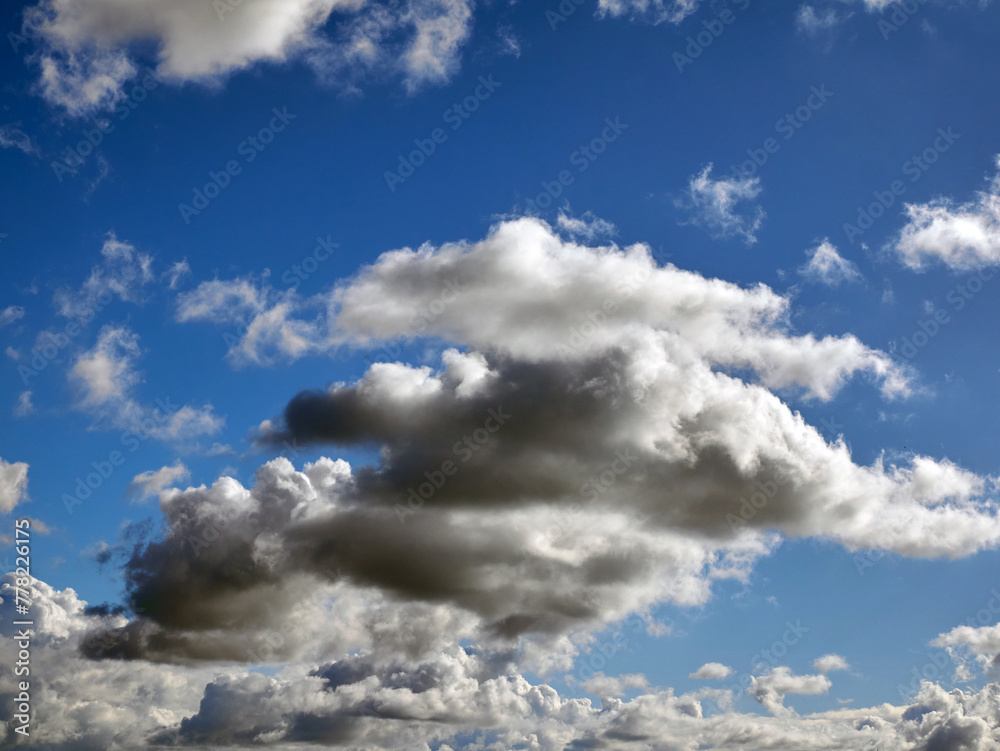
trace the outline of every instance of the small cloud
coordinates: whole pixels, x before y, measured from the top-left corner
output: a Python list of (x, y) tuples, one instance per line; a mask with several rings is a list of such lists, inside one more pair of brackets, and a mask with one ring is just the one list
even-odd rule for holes
[(568, 208), (561, 210), (557, 218), (557, 225), (560, 230), (574, 238), (589, 242), (601, 237), (611, 237), (617, 234), (617, 229), (613, 223), (599, 218), (589, 211), (578, 217), (572, 217)]
[(896, 301), (894, 290), (890, 280), (885, 278), (882, 296), (881, 300), (883, 304), (894, 304)]
[(21, 352), (17, 349), (11, 346), (8, 346), (5, 351), (6, 356), (15, 362), (20, 360), (22, 356)]
[(806, 36), (815, 37), (822, 33), (832, 30), (840, 23), (841, 19), (833, 8), (828, 8), (820, 10), (813, 6), (804, 3), (798, 10), (795, 17), (796, 29)]
[(854, 263), (840, 256), (835, 246), (830, 243), (828, 239), (824, 239), (815, 249), (805, 251), (809, 261), (798, 269), (798, 273), (808, 281), (833, 287), (845, 282), (849, 283), (862, 281), (864, 277)]
[(0, 327), (4, 327), (24, 317), (25, 313), (25, 309), (20, 306), (9, 306), (1, 311), (0, 312)]
[(688, 677), (692, 679), (709, 680), (713, 680), (724, 679), (732, 673), (732, 669), (726, 665), (716, 662), (711, 662), (703, 665), (697, 671), (690, 673)]
[(54, 570), (59, 568), (63, 564), (67, 562), (66, 559), (59, 556), (56, 556), (51, 559), (49, 563), (50, 567)]
[(27, 154), (32, 155), (38, 152), (28, 135), (16, 127), (12, 124), (0, 126), (0, 149), (16, 148)]
[(827, 654), (816, 659), (813, 664), (814, 669), (818, 672), (824, 674), (835, 671), (843, 671), (848, 670), (850, 666), (844, 658), (836, 654)]
[(173, 466), (164, 466), (157, 470), (144, 472), (135, 476), (127, 488), (126, 493), (134, 503), (142, 502), (151, 497), (157, 496), (162, 490), (190, 476), (189, 470), (178, 460)]
[(762, 192), (759, 177), (739, 177), (712, 179), (711, 174), (714, 165), (710, 163), (697, 174), (691, 177), (685, 194), (674, 202), (676, 207), (689, 213), (688, 223), (701, 227), (717, 240), (740, 236), (748, 246), (757, 241), (756, 233), (762, 228), (766, 214), (761, 206), (749, 205), (746, 213), (737, 213), (737, 206), (744, 203), (751, 203)]
[(162, 278), (168, 279), (168, 288), (174, 291), (177, 287), (180, 279), (192, 272), (186, 258), (181, 261), (175, 262), (167, 271), (163, 273)]
[(8, 513), (14, 509), (20, 501), (26, 499), (27, 495), (28, 474), (29, 464), (22, 462), (9, 463), (0, 458), (0, 513)]
[(32, 532), (36, 532), (43, 535), (47, 535), (51, 534), (51, 528), (44, 522), (38, 519), (31, 518), (29, 519), (30, 529)]
[(500, 44), (500, 54), (512, 56), (516, 58), (520, 57), (521, 51), (521, 44), (512, 26), (508, 25), (501, 25), (498, 29), (498, 37)]
[(32, 391), (28, 390), (23, 392), (19, 395), (17, 403), (12, 410), (15, 417), (23, 418), (35, 412), (35, 408), (32, 402)]
[(205, 455), (209, 457), (228, 456), (235, 455), (235, 450), (228, 444), (223, 444), (216, 442), (206, 451)]

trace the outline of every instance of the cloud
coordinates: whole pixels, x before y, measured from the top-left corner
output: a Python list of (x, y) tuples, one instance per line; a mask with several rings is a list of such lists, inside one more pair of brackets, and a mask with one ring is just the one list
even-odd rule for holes
[(816, 659), (813, 664), (814, 669), (818, 672), (824, 674), (835, 671), (843, 671), (848, 670), (850, 666), (844, 658), (836, 654), (828, 654)]
[[(33, 581), (32, 663), (38, 680), (32, 699), (47, 721), (31, 727), (37, 743), (58, 751), (77, 749), (119, 751), (175, 745), (239, 747), (252, 737), (256, 746), (280, 749), (295, 745), (402, 750), (425, 747), (462, 748), (471, 733), (499, 747), (604, 748), (643, 751), (654, 743), (685, 751), (733, 746), (789, 751), (863, 751), (876, 747), (929, 751), (940, 748), (987, 750), (1000, 714), (1000, 686), (991, 683), (978, 692), (947, 691), (925, 680), (908, 703), (798, 715), (788, 710), (773, 716), (729, 711), (706, 713), (704, 703), (731, 708), (735, 699), (729, 691), (708, 689), (686, 694), (644, 688), (638, 675), (626, 677), (641, 693), (628, 701), (607, 695), (598, 706), (586, 698), (567, 698), (546, 683), (530, 681), (518, 671), (515, 654), (434, 642), (412, 652), (401, 641), (412, 628), (424, 632), (432, 621), (424, 617), (386, 622), (381, 641), (351, 653), (331, 651), (317, 662), (302, 662), (268, 675), (236, 667), (87, 659), (83, 655), (101, 649), (105, 635), (127, 625), (129, 618), (110, 605), (88, 605), (72, 589), (58, 590), (38, 579)], [(281, 630), (265, 633), (270, 643), (297, 642), (315, 626), (348, 642), (369, 615), (362, 600), (343, 612), (288, 610)], [(14, 574), (6, 574), (0, 583), (0, 660), (16, 663)], [(823, 693), (824, 676), (793, 676), (783, 667), (756, 679), (758, 688), (782, 697), (787, 693)], [(12, 744), (15, 724), (0, 725), (0, 740)], [(338, 599), (356, 599), (360, 593), (342, 589)], [(15, 684), (10, 676), (1, 686), (8, 693)], [(434, 626), (444, 630), (450, 622), (442, 617)], [(265, 652), (263, 639), (253, 653)]]
[(205, 453), (205, 455), (211, 457), (235, 455), (235, 450), (228, 444), (222, 444), (216, 441)]
[[(271, 364), (279, 357), (295, 359), (311, 352), (323, 351), (331, 345), (324, 341), (323, 320), (328, 302), (319, 298), (303, 301), (294, 290), (275, 291), (269, 286), (248, 277), (229, 280), (213, 280), (201, 283), (193, 290), (179, 295), (177, 301), (176, 320), (181, 323), (203, 321), (232, 325), (235, 329), (224, 337), (229, 344), (228, 358), (235, 366)], [(295, 317), (314, 309), (312, 321)]]
[(29, 465), (23, 462), (8, 463), (0, 457), (0, 513), (9, 513), (17, 506), (19, 502), (27, 497), (27, 477)]
[(899, 255), (903, 264), (912, 270), (921, 271), (934, 264), (940, 263), (954, 270), (978, 269), (1000, 264), (1000, 154), (996, 159), (997, 174), (992, 178), (987, 189), (978, 193), (975, 200), (959, 205), (950, 199), (940, 198), (924, 204), (905, 204), (906, 224), (889, 246)]
[(181, 279), (185, 276), (190, 275), (191, 271), (190, 267), (186, 259), (174, 263), (162, 276), (168, 280), (168, 287), (171, 291), (176, 289)]
[(711, 179), (713, 164), (709, 163), (697, 174), (691, 177), (686, 193), (675, 201), (676, 206), (689, 214), (688, 222), (704, 229), (717, 239), (726, 239), (737, 236), (742, 237), (748, 246), (757, 241), (756, 233), (761, 229), (766, 215), (762, 207), (754, 205), (747, 207), (749, 213), (743, 214), (737, 213), (737, 205), (746, 202), (752, 202), (762, 191), (759, 177), (732, 178), (726, 177)]
[(557, 220), (557, 228), (571, 237), (588, 242), (592, 242), (600, 238), (607, 238), (614, 237), (617, 233), (617, 229), (614, 224), (595, 216), (592, 212), (587, 212), (578, 217), (574, 217), (565, 211), (560, 211)]
[(9, 306), (0, 311), (0, 327), (6, 326), (24, 317), (25, 313), (25, 309), (20, 306)]
[(798, 273), (808, 281), (828, 286), (835, 287), (844, 282), (858, 282), (863, 280), (863, 276), (856, 265), (852, 262), (840, 256), (835, 246), (830, 243), (828, 239), (824, 239), (817, 247), (806, 252), (809, 261), (798, 269)]
[(788, 667), (778, 666), (762, 676), (752, 677), (751, 685), (747, 690), (763, 707), (776, 716), (782, 716), (793, 712), (782, 704), (786, 694), (806, 695), (826, 694), (832, 684), (825, 675), (807, 675), (801, 676), (793, 674)]
[(79, 395), (76, 407), (95, 416), (100, 424), (157, 440), (179, 442), (217, 433), (224, 424), (224, 419), (215, 415), (210, 404), (199, 407), (170, 405), (169, 400), (158, 402), (158, 406), (152, 407), (139, 403), (132, 394), (142, 379), (136, 368), (136, 363), (141, 353), (138, 336), (126, 327), (107, 326), (103, 327), (93, 348), (77, 355), (67, 377), (77, 388)]
[(136, 475), (129, 484), (126, 493), (135, 502), (141, 502), (158, 495), (161, 491), (190, 476), (189, 470), (178, 460), (174, 465), (161, 467), (160, 469), (147, 471)]
[(15, 417), (24, 417), (34, 413), (35, 409), (32, 399), (32, 391), (26, 390), (19, 395), (17, 403), (12, 410)]
[(593, 677), (581, 683), (581, 687), (589, 693), (602, 697), (617, 697), (622, 696), (630, 689), (649, 689), (649, 682), (643, 674), (626, 674), (615, 677), (607, 676), (599, 670)]
[(239, 278), (230, 281), (214, 280), (199, 283), (196, 289), (178, 295), (176, 317), (177, 322), (204, 321), (211, 321), (219, 323), (232, 323), (247, 315), (259, 313), (265, 308), (267, 291), (259, 288), (252, 278)]
[(93, 349), (78, 356), (70, 371), (71, 376), (83, 387), (82, 406), (101, 406), (113, 400), (122, 399), (140, 380), (133, 367), (135, 359), (140, 355), (138, 336), (126, 329), (107, 326), (101, 330), (97, 343)]
[(804, 3), (797, 11), (795, 17), (796, 28), (801, 33), (814, 38), (822, 33), (835, 29), (849, 14), (844, 17), (839, 16), (835, 9), (830, 7), (823, 9)]
[(93, 267), (88, 278), (78, 290), (64, 288), (57, 291), (54, 298), (59, 315), (84, 321), (88, 321), (115, 297), (127, 302), (140, 303), (142, 287), (153, 280), (151, 256), (137, 252), (131, 244), (119, 241), (113, 233), (108, 233), (101, 249), (102, 263)]
[(310, 64), (321, 77), (349, 88), (364, 74), (389, 72), (400, 76), (411, 93), (426, 85), (446, 82), (456, 69), (462, 47), (472, 28), (471, 0), (415, 0), (381, 3), (370, 0), (255, 0), (242, 3), (216, 3), (186, 0), (169, 3), (146, 0), (122, 4), (114, 0), (43, 0), (25, 13), (43, 21), (32, 23), (40, 72), (39, 90), (48, 101), (79, 117), (110, 108), (125, 96), (126, 83), (138, 75), (143, 64), (138, 49), (148, 43), (156, 53), (158, 74), (170, 83), (198, 82), (214, 84), (237, 72), (262, 63), (278, 64), (300, 59)]
[(0, 126), (0, 148), (16, 148), (29, 155), (37, 154), (37, 150), (33, 144), (30, 137), (12, 124), (8, 124)]
[[(323, 324), (322, 351), (411, 337), (419, 315), (421, 339), (450, 344), (433, 364), (373, 363), (358, 379), (298, 393), (277, 419), (265, 423), (257, 444), (378, 449), (377, 460), (357, 467), (325, 457), (298, 468), (283, 457), (262, 465), (251, 487), (226, 476), (207, 487), (163, 491), (160, 502), (168, 533), (132, 550), (125, 572), (130, 602), (144, 616), (130, 626), (127, 652), (154, 660), (229, 658), (255, 631), (280, 625), (288, 597), (305, 602), (329, 586), (361, 587), (374, 597), (452, 612), (462, 625), (451, 632), (500, 650), (518, 642), (548, 664), (580, 648), (585, 635), (664, 601), (693, 606), (707, 602), (718, 579), (744, 579), (784, 536), (832, 539), (849, 549), (880, 548), (918, 557), (959, 557), (1000, 545), (1000, 522), (985, 479), (946, 461), (917, 455), (904, 462), (857, 465), (844, 441), (829, 442), (770, 389), (830, 400), (851, 376), (865, 375), (891, 400), (906, 394), (906, 376), (889, 357), (849, 336), (818, 338), (789, 331), (789, 300), (760, 285), (745, 288), (654, 262), (645, 245), (590, 248), (561, 240), (544, 221), (525, 219), (500, 224), (483, 240), (388, 252), (320, 298), (331, 312)], [(222, 310), (195, 297), (191, 307), (210, 320)]]
[(732, 673), (732, 669), (725, 665), (715, 662), (711, 662), (705, 664), (693, 673), (689, 674), (689, 678), (694, 679), (711, 680), (724, 679)]
[(697, 10), (700, 4), (700, 0), (598, 0), (598, 15), (609, 15), (615, 17), (626, 16), (633, 19), (646, 21), (655, 24), (666, 22), (678, 24)]

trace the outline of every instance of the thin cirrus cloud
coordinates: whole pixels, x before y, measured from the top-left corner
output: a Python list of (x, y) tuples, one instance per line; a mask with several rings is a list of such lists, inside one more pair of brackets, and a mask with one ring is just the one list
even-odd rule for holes
[(747, 245), (753, 245), (757, 240), (756, 234), (762, 228), (766, 214), (762, 207), (753, 203), (762, 190), (759, 177), (712, 177), (713, 164), (709, 163), (698, 173), (691, 176), (685, 192), (674, 201), (675, 206), (688, 214), (687, 222), (704, 229), (715, 239), (742, 238)]

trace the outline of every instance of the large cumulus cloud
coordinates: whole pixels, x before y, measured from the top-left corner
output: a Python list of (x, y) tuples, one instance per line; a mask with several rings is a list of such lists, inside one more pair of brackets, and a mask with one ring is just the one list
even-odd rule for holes
[[(696, 606), (709, 600), (714, 579), (746, 576), (756, 559), (770, 552), (782, 535), (830, 538), (849, 548), (882, 548), (920, 557), (957, 557), (998, 544), (1000, 532), (989, 481), (946, 461), (916, 455), (905, 465), (857, 465), (843, 441), (828, 442), (778, 395), (830, 399), (848, 378), (863, 373), (891, 400), (909, 393), (908, 375), (886, 355), (849, 336), (818, 338), (791, 330), (787, 300), (762, 285), (746, 288), (653, 262), (646, 246), (590, 248), (564, 241), (542, 222), (526, 219), (500, 224), (484, 241), (390, 252), (322, 297), (328, 309), (316, 347), (363, 346), (405, 337), (451, 343), (433, 366), (375, 362), (358, 380), (296, 395), (279, 419), (263, 423), (259, 443), (320, 444), (377, 450), (377, 462), (357, 468), (326, 458), (298, 469), (281, 457), (262, 466), (251, 489), (232, 479), (160, 495), (168, 534), (136, 549), (125, 566), (131, 604), (140, 615), (104, 654), (165, 660), (234, 659), (296, 603), (332, 586), (360, 590), (385, 607), (443, 608), (461, 622), (464, 636), (500, 648), (524, 639), (568, 655), (594, 630), (664, 601)], [(185, 297), (181, 306), (212, 319), (221, 281)], [(266, 296), (249, 295), (266, 310)]]

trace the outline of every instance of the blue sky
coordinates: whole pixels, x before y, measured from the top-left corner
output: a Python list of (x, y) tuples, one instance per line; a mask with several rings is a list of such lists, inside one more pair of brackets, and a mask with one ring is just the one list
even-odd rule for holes
[[(187, 743), (228, 749), (241, 735), (198, 701), (207, 683), (259, 671), (292, 695), (301, 676), (360, 653), (376, 666), (450, 657), (459, 642), (493, 654), (517, 653), (512, 674), (600, 708), (601, 686), (579, 672), (599, 644), (624, 628), (629, 639), (602, 670), (625, 681), (628, 718), (506, 717), (511, 727), (547, 726), (536, 745), (465, 718), (433, 733), (407, 712), (364, 735), (366, 747), (445, 747), (475, 747), (477, 733), (505, 748), (588, 748), (638, 716), (651, 727), (684, 694), (709, 707), (704, 688), (733, 689), (734, 710), (674, 741), (721, 748), (726, 729), (767, 716), (758, 745), (836, 742), (838, 748), (931, 748), (932, 726), (916, 738), (886, 709), (877, 735), (846, 732), (885, 704), (930, 706), (937, 686), (974, 695), (993, 678), (999, 526), (995, 507), (1000, 375), (990, 324), (1000, 314), (997, 155), (997, 7), (949, 2), (790, 4), (609, 0), (539, 4), (442, 0), (401, 3), (245, 0), (219, 16), (210, 3), (125, 3), (120, 17), (104, 15), (105, 0), (42, 0), (42, 25), (24, 3), (3, 12), (2, 168), (0, 342), (6, 430), (0, 443), (5, 541), (22, 515), (33, 519), (32, 573), (80, 634), (100, 630), (184, 640), (185, 648), (84, 655), (82, 646), (39, 640), (47, 660), (70, 654), (80, 670), (124, 671), (140, 686), (182, 670), (189, 693), (129, 707), (127, 745), (151, 742), (150, 708)], [(577, 562), (605, 544), (635, 550), (618, 589), (588, 591), (582, 562), (570, 579), (523, 569), (510, 581), (481, 572), (493, 553), (453, 553), (470, 591), (444, 596), (428, 584), (385, 576), (398, 529), (377, 542), (415, 476), (453, 456), (444, 437), (479, 424), (462, 411), (474, 386), (427, 413), (413, 373), (479, 373), (480, 361), (515, 392), (629, 362), (627, 383), (666, 352), (643, 418), (615, 433), (613, 419), (563, 410), (568, 433), (592, 430), (592, 444), (500, 427), (494, 468), (492, 443), (427, 508), (474, 539), (504, 518), (512, 530), (541, 523), (524, 508), (564, 515), (573, 495), (555, 493), (608, 469), (611, 441), (649, 448), (641, 466), (584, 513), (590, 524), (559, 553)], [(314, 546), (267, 570), (300, 599), (338, 597), (357, 620), (334, 645), (313, 634), (262, 667), (194, 643), (212, 624), (212, 565), (180, 543), (191, 519), (168, 509), (222, 502), (224, 475), (251, 489), (258, 468), (282, 454), (300, 471), (323, 456), (351, 463), (350, 503), (387, 512), (389, 520), (354, 532), (377, 550), (350, 560), (331, 505), (255, 533), (258, 548)], [(601, 301), (617, 270), (639, 269), (637, 245), (657, 266), (568, 364), (556, 349)], [(387, 623), (411, 606), (436, 609), (419, 659), (374, 641), (360, 604), (375, 596)], [(718, 524), (772, 465), (801, 460), (813, 468), (751, 519), (747, 539)], [(506, 610), (491, 597), (538, 598), (564, 588), (590, 609), (587, 618), (541, 609), (513, 641), (493, 638)], [(111, 743), (98, 717), (47, 716), (39, 687), (32, 741), (58, 748)], [(728, 496), (722, 469), (689, 478), (667, 445), (702, 420), (685, 462), (709, 461), (715, 444), (744, 462)], [(741, 556), (732, 575), (672, 568), (671, 548)], [(273, 627), (232, 607), (214, 626), (249, 644)], [(173, 617), (169, 571), (195, 570), (189, 614)], [(964, 713), (969, 749), (994, 747), (971, 700), (940, 715)], [(348, 573), (313, 592), (299, 581), (321, 560)], [(904, 697), (897, 688), (940, 653), (949, 663)], [(758, 659), (793, 623), (809, 630), (774, 661)], [(423, 288), (434, 274), (474, 287), (452, 307), (445, 287)], [(349, 744), (347, 740), (302, 741), (284, 715), (271, 743)], [(119, 617), (76, 612), (76, 601), (132, 605)], [(711, 681), (688, 677), (706, 663), (723, 663), (733, 674)], [(722, 407), (723, 382), (759, 405)], [(538, 386), (539, 410), (573, 391)], [(695, 363), (704, 371), (668, 388), (673, 371)], [(832, 653), (849, 666), (819, 670), (813, 661)], [(630, 629), (626, 617), (656, 609), (642, 628)], [(671, 577), (672, 594), (654, 593), (655, 577)], [(133, 609), (142, 597), (158, 602), (150, 616)], [(77, 489), (106, 469), (86, 499)], [(733, 683), (753, 675), (756, 696)], [(422, 308), (426, 328), (405, 324)]]

